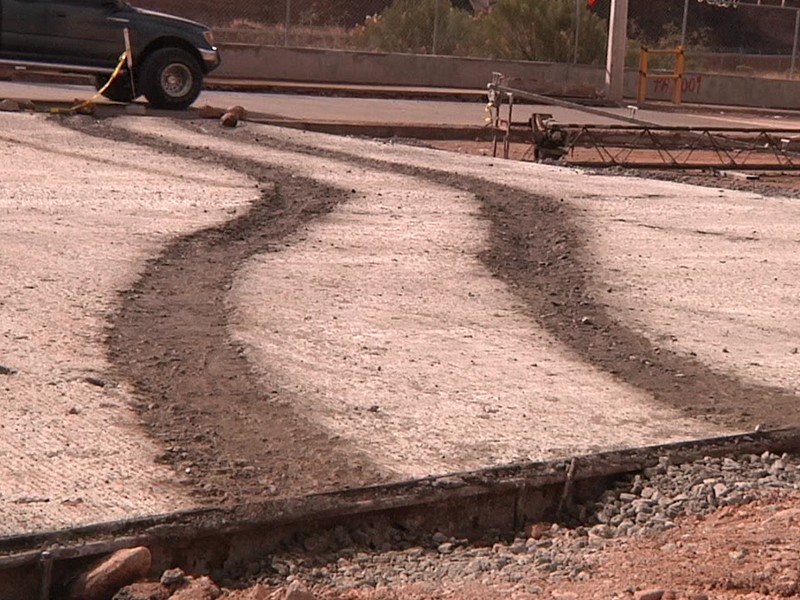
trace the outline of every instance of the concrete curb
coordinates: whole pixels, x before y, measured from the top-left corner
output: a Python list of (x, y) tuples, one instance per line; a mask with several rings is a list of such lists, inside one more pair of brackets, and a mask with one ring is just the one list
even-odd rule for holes
[(124, 548), (147, 546), (153, 554), (152, 573), (177, 566), (196, 572), (235, 567), (264, 556), (298, 535), (329, 530), (336, 526), (354, 530), (368, 521), (371, 527), (394, 525), (417, 531), (443, 531), (451, 535), (475, 539), (488, 530), (516, 532), (526, 523), (556, 519), (559, 506), (567, 496), (579, 502), (595, 497), (616, 477), (638, 472), (657, 463), (660, 457), (667, 456), (674, 465), (708, 456), (717, 457), (769, 451), (779, 453), (800, 450), (800, 428), (734, 435), (574, 457), (561, 460), (520, 464), (384, 485), (266, 501), (260, 504), (192, 510), (159, 516), (104, 523), (79, 528), (0, 538), (0, 600), (40, 596), (43, 572), (51, 573), (56, 586), (80, 570), (93, 558)]

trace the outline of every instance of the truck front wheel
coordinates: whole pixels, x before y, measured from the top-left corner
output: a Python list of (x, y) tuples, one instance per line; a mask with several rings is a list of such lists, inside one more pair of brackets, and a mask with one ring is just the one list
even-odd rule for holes
[(196, 100), (200, 93), (202, 85), (203, 73), (200, 66), (194, 56), (180, 48), (162, 48), (147, 56), (141, 66), (140, 79), (141, 90), (151, 105), (156, 108), (180, 110), (186, 109)]

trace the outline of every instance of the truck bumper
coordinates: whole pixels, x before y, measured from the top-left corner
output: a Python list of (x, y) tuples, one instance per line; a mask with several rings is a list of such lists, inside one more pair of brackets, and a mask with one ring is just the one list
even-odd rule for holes
[(211, 49), (197, 49), (205, 65), (206, 72), (210, 72), (217, 68), (221, 63), (221, 59), (220, 54), (217, 48)]

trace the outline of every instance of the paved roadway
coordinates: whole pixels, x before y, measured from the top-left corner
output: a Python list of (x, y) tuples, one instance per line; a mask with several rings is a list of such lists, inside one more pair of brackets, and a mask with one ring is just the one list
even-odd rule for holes
[[(273, 93), (205, 91), (195, 106), (206, 104), (221, 107), (239, 104), (251, 111), (276, 117), (310, 121), (324, 121), (465, 126), (483, 124), (486, 116), (485, 104), (479, 101), (465, 102), (379, 98), (355, 98)], [(686, 112), (638, 110), (637, 119), (669, 126), (720, 127), (761, 127), (781, 130), (800, 128), (800, 113), (764, 112), (760, 114), (743, 114), (712, 107), (700, 113), (695, 107)], [(86, 86), (0, 82), (0, 98), (22, 98), (44, 102), (70, 102), (91, 97), (95, 90)], [(538, 111), (552, 113), (560, 123), (584, 123), (609, 124), (618, 122), (577, 111), (550, 106), (539, 106)], [(521, 120), (530, 115), (534, 107), (518, 107)], [(608, 111), (627, 116), (631, 113), (625, 108)]]

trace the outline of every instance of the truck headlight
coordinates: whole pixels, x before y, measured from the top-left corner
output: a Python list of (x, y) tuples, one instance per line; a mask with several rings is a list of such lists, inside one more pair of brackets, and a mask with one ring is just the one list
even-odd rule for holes
[(211, 30), (207, 30), (203, 32), (203, 36), (210, 46), (214, 47), (214, 36), (212, 31)]

